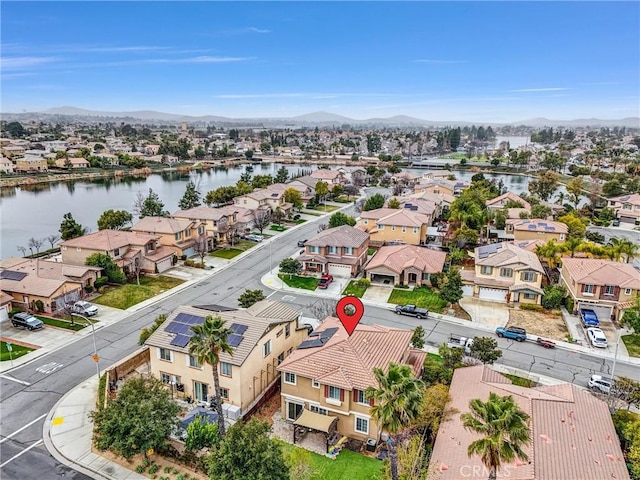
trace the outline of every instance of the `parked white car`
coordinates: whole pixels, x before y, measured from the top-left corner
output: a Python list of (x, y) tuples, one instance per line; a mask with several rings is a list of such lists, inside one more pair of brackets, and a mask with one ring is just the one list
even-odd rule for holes
[(98, 308), (94, 305), (88, 302), (84, 301), (76, 301), (71, 308), (71, 311), (74, 313), (86, 316), (93, 316), (98, 314)]
[(592, 345), (597, 348), (606, 348), (608, 344), (606, 337), (601, 329), (596, 327), (592, 327), (586, 329), (588, 337)]
[(245, 236), (245, 239), (252, 241), (259, 242), (263, 241), (264, 237), (260, 235), (256, 234), (249, 234)]
[(596, 374), (590, 376), (588, 383), (589, 388), (607, 394), (610, 392), (613, 382), (611, 378)]

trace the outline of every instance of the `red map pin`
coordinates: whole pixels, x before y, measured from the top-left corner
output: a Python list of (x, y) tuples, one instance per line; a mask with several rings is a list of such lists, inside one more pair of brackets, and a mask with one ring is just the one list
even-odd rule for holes
[(364, 306), (360, 299), (357, 297), (349, 295), (342, 298), (338, 301), (336, 308), (336, 313), (347, 333), (350, 336), (360, 321), (364, 313)]

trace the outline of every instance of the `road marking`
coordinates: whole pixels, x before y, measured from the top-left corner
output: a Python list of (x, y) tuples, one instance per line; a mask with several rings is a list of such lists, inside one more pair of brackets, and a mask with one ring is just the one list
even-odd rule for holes
[(0, 378), (3, 378), (7, 380), (13, 381), (17, 383), (21, 384), (25, 386), (29, 386), (32, 385), (28, 382), (21, 380), (15, 378), (7, 374), (0, 374)]
[(26, 453), (33, 448), (38, 446), (43, 443), (42, 439), (31, 445), (0, 465), (0, 468), (2, 468), (8, 464), (22, 455)]
[(63, 423), (64, 419), (64, 417), (55, 417), (54, 419), (53, 417), (52, 424), (54, 426), (60, 425)]
[(282, 301), (291, 302), (294, 300), (295, 300), (296, 297), (291, 295), (284, 295), (281, 299)]
[(0, 445), (14, 436), (32, 425), (45, 417), (46, 417), (47, 414), (43, 414), (43, 415), (39, 417), (15, 431), (1, 440), (0, 441)]
[(62, 364), (55, 362), (51, 362), (49, 363), (37, 368), (36, 371), (45, 374), (50, 374), (64, 366)]

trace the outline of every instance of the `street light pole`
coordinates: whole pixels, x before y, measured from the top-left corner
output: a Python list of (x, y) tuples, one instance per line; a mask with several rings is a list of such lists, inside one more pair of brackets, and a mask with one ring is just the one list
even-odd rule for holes
[(620, 340), (622, 333), (622, 328), (619, 328), (617, 338), (613, 362), (611, 372), (611, 385), (609, 389), (608, 396), (608, 401), (610, 409), (612, 409), (612, 403), (611, 398), (612, 390), (614, 389), (615, 377), (615, 371), (617, 360), (619, 345)]
[(100, 377), (99, 358), (97, 351), (97, 347), (95, 335), (95, 328), (93, 323), (86, 317), (82, 315), (74, 313), (71, 313), (71, 315), (83, 318), (87, 323), (87, 324), (91, 326), (94, 351), (93, 359), (96, 364), (97, 374), (98, 381), (100, 381)]

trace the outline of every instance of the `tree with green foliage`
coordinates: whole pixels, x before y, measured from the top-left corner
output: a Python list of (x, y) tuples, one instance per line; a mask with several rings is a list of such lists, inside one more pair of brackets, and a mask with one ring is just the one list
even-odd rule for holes
[(112, 258), (107, 254), (97, 252), (92, 254), (85, 259), (85, 265), (102, 268), (104, 271), (110, 283), (124, 284), (126, 281), (126, 276), (114, 262)]
[(14, 121), (15, 122), (10, 122), (5, 125), (4, 126), (3, 130), (7, 132), (12, 138), (20, 138), (26, 136), (28, 132), (23, 126), (20, 122)]
[(551, 209), (547, 206), (542, 204), (538, 204), (531, 207), (531, 218), (545, 219), (551, 215)]
[(226, 326), (226, 322), (218, 315), (214, 316), (207, 316), (202, 324), (193, 325), (191, 329), (194, 334), (188, 342), (189, 354), (195, 356), (197, 360), (200, 364), (205, 364), (211, 365), (213, 381), (213, 394), (215, 398), (215, 406), (218, 417), (217, 421), (218, 425), (218, 430), (220, 437), (224, 438), (225, 434), (225, 426), (222, 405), (218, 367), (221, 353), (233, 355), (233, 348), (229, 345), (228, 340), (229, 335), (234, 334), (233, 330)]
[(61, 239), (66, 241), (67, 240), (79, 237), (85, 235), (85, 229), (79, 223), (75, 221), (71, 213), (65, 213), (60, 226), (59, 231), (61, 235)]
[(583, 179), (580, 177), (576, 177), (569, 181), (566, 185), (566, 189), (569, 194), (569, 197), (574, 206), (575, 209), (577, 209), (580, 201), (581, 196), (585, 187)]
[(163, 383), (154, 377), (135, 377), (126, 381), (117, 394), (116, 398), (108, 402), (106, 406), (89, 414), (94, 424), (94, 444), (100, 450), (109, 450), (127, 459), (141, 453), (146, 457), (150, 449), (157, 450), (165, 445), (168, 437), (174, 430), (178, 423), (178, 414), (181, 408), (173, 400), (169, 391)]
[[(201, 193), (197, 189), (195, 184), (193, 181), (189, 181), (186, 186), (185, 192), (178, 205), (181, 210), (185, 210), (197, 207), (201, 205)], [(163, 208), (164, 204), (163, 206), (159, 208)]]
[(625, 310), (621, 320), (621, 323), (627, 327), (632, 328), (636, 335), (640, 335), (640, 294), (636, 294), (633, 300), (633, 306)]
[(207, 457), (206, 461), (208, 468), (209, 478), (220, 480), (244, 480), (248, 479), (263, 480), (290, 480), (289, 470), (278, 442), (269, 437), (270, 427), (268, 423), (260, 421), (254, 418), (246, 423), (239, 421), (229, 428), (228, 433), (221, 442), (219, 448), (212, 451)]
[(566, 290), (563, 286), (559, 285), (548, 285), (543, 287), (544, 295), (541, 300), (541, 304), (543, 308), (548, 309), (559, 309), (566, 294)]
[(315, 193), (316, 195), (319, 199), (321, 203), (324, 202), (325, 199), (329, 192), (328, 184), (326, 182), (320, 181), (316, 183), (315, 188)]
[(206, 417), (196, 416), (195, 420), (188, 425), (186, 430), (185, 449), (189, 451), (199, 451), (204, 448), (209, 448), (216, 447), (220, 444), (219, 426), (215, 423), (210, 423)]
[(363, 207), (363, 211), (368, 211), (378, 209), (383, 207), (385, 202), (385, 198), (381, 193), (377, 193), (366, 199)]
[(299, 260), (288, 257), (280, 261), (279, 268), (280, 272), (284, 274), (296, 275), (302, 270), (302, 265)]
[(502, 352), (498, 347), (498, 343), (494, 338), (488, 337), (475, 337), (470, 347), (470, 356), (479, 360), (484, 364), (492, 364), (497, 360), (502, 357)]
[(391, 209), (400, 209), (401, 203), (400, 205), (400, 201), (396, 198), (395, 197), (390, 199), (389, 200), (387, 203), (387, 207)]
[(265, 188), (274, 183), (272, 175), (268, 174), (262, 175), (256, 175), (252, 178), (251, 182), (251, 186), (255, 189), (260, 189)]
[(385, 430), (390, 434), (389, 453), (392, 480), (398, 480), (397, 448), (398, 442), (397, 435), (412, 425), (419, 417), (421, 410), (424, 384), (413, 376), (411, 368), (407, 365), (390, 362), (386, 371), (382, 368), (374, 367), (373, 372), (377, 382), (377, 387), (368, 387), (365, 393), (366, 398), (373, 399), (375, 404), (370, 408), (370, 414), (377, 424), (379, 431)]
[(274, 179), (274, 183), (286, 183), (289, 177), (289, 174), (287, 169), (283, 164), (277, 171)]
[(209, 207), (216, 205), (225, 204), (232, 200), (238, 194), (235, 186), (223, 186), (213, 190), (209, 191), (205, 197), (204, 202)]
[(284, 211), (279, 207), (281, 206), (277, 206), (273, 212), (272, 215), (272, 219), (275, 224), (281, 226), (283, 221), (284, 220), (286, 215), (285, 215)]
[(143, 345), (146, 341), (160, 325), (165, 322), (167, 318), (167, 314), (159, 314), (155, 319), (153, 323), (149, 328), (143, 327), (140, 332), (138, 343), (138, 345)]
[(284, 201), (293, 205), (294, 209), (299, 210), (303, 207), (303, 202), (301, 193), (296, 188), (290, 187), (285, 190), (283, 195), (284, 197)]
[(149, 192), (146, 197), (139, 191), (134, 202), (134, 211), (138, 216), (141, 219), (147, 216), (161, 216), (165, 217), (169, 216), (169, 212), (164, 209), (164, 204), (160, 199), (157, 193), (154, 192), (152, 188), (149, 188)]
[(289, 468), (290, 478), (296, 480), (312, 480), (319, 475), (318, 469), (314, 465), (312, 453), (304, 448), (295, 448), (294, 448), (285, 453), (285, 461)]
[(612, 179), (612, 180), (605, 182), (602, 187), (602, 193), (607, 197), (613, 197), (617, 196), (622, 195), (625, 191), (623, 186), (618, 179)]
[(422, 349), (425, 344), (424, 335), (425, 337), (425, 332), (423, 327), (419, 325), (413, 330), (413, 334), (410, 342), (413, 347), (417, 349)]
[(519, 408), (512, 396), (501, 397), (491, 391), (488, 401), (484, 402), (480, 399), (474, 399), (469, 402), (470, 412), (461, 414), (461, 419), (465, 429), (482, 436), (468, 445), (467, 453), (469, 457), (476, 455), (480, 456), (482, 462), (489, 471), (488, 480), (496, 480), (498, 471), (501, 467), (503, 462), (511, 463), (518, 459), (525, 461), (529, 459), (522, 448), (531, 442), (528, 424), (529, 416)]
[(506, 213), (502, 210), (497, 210), (494, 215), (494, 225), (496, 229), (500, 230), (504, 230), (506, 226), (506, 221), (507, 217)]
[(459, 301), (463, 297), (462, 285), (462, 281), (460, 273), (457, 269), (452, 268), (447, 272), (446, 279), (440, 290), (440, 297), (449, 303), (453, 304)]
[(337, 212), (332, 214), (329, 220), (328, 228), (334, 228), (343, 225), (355, 226), (356, 222), (355, 218), (346, 214), (342, 212)]
[(238, 298), (239, 305), (244, 308), (248, 308), (259, 301), (264, 300), (266, 297), (264, 293), (261, 289), (256, 289), (252, 290), (247, 288)]
[(103, 212), (97, 221), (98, 229), (101, 230), (107, 229), (120, 230), (124, 228), (132, 222), (133, 216), (128, 212), (124, 210), (116, 210), (110, 209)]
[(568, 229), (568, 237), (580, 239), (584, 238), (586, 231), (586, 226), (587, 220), (583, 218), (575, 211), (571, 211), (571, 212), (558, 218), (558, 221), (567, 225)]
[(557, 173), (551, 170), (547, 170), (535, 179), (530, 181), (528, 185), (528, 189), (531, 194), (536, 196), (545, 202), (556, 192), (559, 177)]

